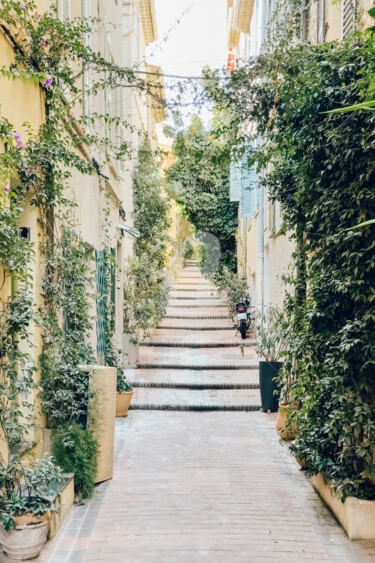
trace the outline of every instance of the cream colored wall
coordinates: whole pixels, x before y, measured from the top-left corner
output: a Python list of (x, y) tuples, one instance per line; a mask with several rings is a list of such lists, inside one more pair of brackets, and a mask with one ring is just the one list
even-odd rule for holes
[[(34, 132), (38, 130), (44, 119), (44, 96), (39, 86), (20, 80), (10, 80), (0, 77), (0, 114), (9, 120), (15, 132), (19, 132), (25, 141), (28, 129), (23, 124), (28, 122)], [(37, 307), (42, 304), (40, 281), (41, 277), (39, 242), (40, 228), (38, 224), (38, 212), (36, 206), (30, 206), (30, 201), (34, 195), (30, 194), (24, 203), (24, 210), (21, 215), (21, 226), (30, 228), (30, 239), (34, 246), (35, 253), (34, 260), (29, 264), (32, 275), (32, 284), (29, 289), (32, 294)], [(34, 360), (38, 358), (42, 344), (42, 338), (40, 326), (32, 325), (29, 332), (32, 345), (31, 349), (27, 343), (22, 343), (25, 352), (30, 353)], [(14, 49), (4, 34), (0, 31), (0, 66), (9, 67), (14, 61)], [(34, 408), (36, 427), (30, 438), (41, 445), (41, 428), (44, 424), (44, 419), (39, 408), (38, 391), (34, 390), (31, 400)], [(2, 290), (2, 297), (10, 296), (11, 288), (10, 277)], [(35, 455), (41, 455), (43, 447), (40, 447)], [(40, 374), (36, 372), (35, 377), (39, 381)]]

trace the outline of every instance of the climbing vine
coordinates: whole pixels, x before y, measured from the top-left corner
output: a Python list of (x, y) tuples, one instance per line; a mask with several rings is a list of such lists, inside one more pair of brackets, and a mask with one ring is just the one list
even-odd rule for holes
[[(79, 366), (95, 362), (95, 355), (90, 343), (93, 319), (89, 317), (92, 300), (93, 266), (91, 250), (81, 241), (74, 215), (75, 204), (69, 196), (69, 183), (75, 173), (103, 176), (102, 169), (109, 155), (114, 161), (126, 158), (132, 148), (124, 141), (113, 140), (113, 135), (103, 135), (103, 129), (117, 126), (130, 127), (121, 115), (105, 114), (88, 115), (78, 110), (87, 95), (94, 97), (105, 93), (108, 88), (137, 88), (154, 96), (144, 81), (137, 78), (131, 69), (119, 67), (99, 53), (93, 51), (83, 38), (101, 29), (102, 21), (93, 18), (59, 21), (54, 9), (40, 14), (34, 1), (2, 0), (0, 7), (0, 24), (2, 32), (13, 47), (14, 60), (10, 66), (0, 68), (0, 76), (10, 80), (20, 79), (39, 86), (43, 94), (45, 119), (37, 131), (25, 124), (22, 134), (14, 130), (7, 120), (0, 117), (0, 144), (1, 222), (0, 226), (2, 290), (0, 317), (1, 334), (0, 351), (2, 403), (2, 431), (11, 446), (15, 440), (20, 441), (25, 432), (24, 416), (17, 401), (17, 393), (23, 391), (29, 396), (34, 384), (33, 371), (36, 367), (20, 345), (20, 341), (27, 340), (30, 325), (37, 321), (43, 331), (43, 347), (39, 359), (42, 405), (48, 425), (63, 442), (61, 446), (75, 449), (72, 459), (77, 467), (82, 467), (78, 460), (82, 444), (91, 443), (90, 448), (81, 450), (86, 463), (93, 465), (87, 475), (95, 475), (96, 446), (86, 426), (89, 383), (86, 373)], [(43, 258), (42, 305), (37, 309), (28, 291), (31, 280), (29, 268), (33, 250), (28, 240), (19, 236), (19, 221), (23, 208), (30, 205), (36, 207), (40, 232), (39, 249)], [(83, 91), (82, 78), (89, 70), (93, 78), (90, 91)], [(78, 478), (77, 483), (83, 483), (81, 492), (93, 491), (91, 486)], [(89, 153), (94, 148), (99, 161), (90, 158)], [(27, 375), (20, 376), (20, 366)]]
[[(374, 349), (372, 339), (375, 328), (374, 299), (374, 269), (375, 261), (374, 238), (371, 224), (358, 229), (351, 228), (374, 217), (374, 113), (362, 110), (348, 115), (328, 112), (357, 104), (364, 100), (375, 72), (373, 35), (357, 33), (345, 40), (318, 45), (302, 44), (296, 39), (288, 45), (276, 42), (255, 60), (235, 71), (224, 87), (209, 81), (210, 93), (218, 104), (231, 109), (235, 126), (251, 133), (250, 138), (263, 138), (263, 144), (250, 154), (249, 165), (254, 164), (265, 172), (263, 183), (272, 199), (281, 203), (285, 228), (295, 240), (295, 274), (289, 280), (295, 288), (287, 298), (285, 330), (289, 344), (284, 356), (284, 381), (292, 381), (291, 398), (300, 406), (295, 415), (299, 434), (293, 448), (300, 459), (305, 459), (313, 473), (324, 472), (344, 498), (349, 495), (374, 499), (375, 452)], [(247, 134), (238, 144), (249, 142)]]

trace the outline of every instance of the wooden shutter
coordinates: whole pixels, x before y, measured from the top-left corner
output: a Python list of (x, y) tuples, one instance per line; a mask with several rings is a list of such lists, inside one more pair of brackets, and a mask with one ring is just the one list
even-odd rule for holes
[(355, 31), (356, 17), (356, 5), (355, 0), (342, 0), (342, 9), (343, 21), (342, 20), (343, 27), (343, 38), (349, 35)]
[(241, 163), (231, 162), (230, 171), (230, 201), (237, 202), (241, 201)]
[(57, 0), (57, 14), (59, 19), (63, 21), (67, 21), (71, 19), (71, 13), (70, 0)]
[(247, 159), (245, 155), (242, 162), (241, 181), (241, 217), (243, 218), (247, 217), (251, 218), (254, 214), (255, 210), (254, 199), (255, 201), (255, 191), (257, 187), (258, 181), (257, 175), (253, 167), (249, 168), (247, 164)]
[[(110, 86), (106, 86), (105, 91), (105, 114), (111, 117), (112, 115), (112, 89)], [(110, 62), (111, 58), (111, 42), (110, 33), (106, 30), (104, 37), (104, 57), (107, 62)], [(106, 121), (105, 128), (105, 135), (107, 140), (111, 143), (111, 130), (112, 126), (110, 122)], [(110, 156), (111, 150), (109, 146), (107, 149), (107, 156)]]
[(318, 7), (317, 22), (317, 43), (321, 44), (325, 42), (326, 28), (326, 16), (325, 12), (326, 8), (325, 4), (325, 0), (318, 0), (318, 4), (317, 9)]

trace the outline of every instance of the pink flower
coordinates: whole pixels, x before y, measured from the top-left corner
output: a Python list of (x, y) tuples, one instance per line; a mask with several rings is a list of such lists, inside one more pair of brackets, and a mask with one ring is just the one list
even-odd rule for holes
[(51, 86), (53, 82), (53, 79), (51, 78), (46, 78), (44, 84), (47, 87)]
[(21, 139), (21, 134), (17, 132), (14, 134), (14, 138), (17, 139)]
[(42, 14), (41, 14), (37, 12), (35, 14), (38, 19), (40, 20), (42, 18)]
[(46, 42), (45, 41), (41, 41), (41, 46), (46, 46)]
[(26, 3), (25, 2), (21, 2), (20, 4), (20, 8), (23, 9), (27, 8), (26, 7)]
[(9, 188), (5, 185), (4, 184), (3, 188), (6, 193), (10, 192), (9, 191)]

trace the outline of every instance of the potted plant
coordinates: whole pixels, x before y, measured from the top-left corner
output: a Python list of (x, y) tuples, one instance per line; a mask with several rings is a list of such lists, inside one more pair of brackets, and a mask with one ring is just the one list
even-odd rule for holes
[(134, 391), (131, 385), (126, 379), (125, 372), (118, 370), (117, 380), (116, 395), (116, 417), (127, 417), (129, 408)]
[(265, 358), (259, 361), (259, 375), (262, 410), (266, 412), (275, 412), (278, 410), (279, 380), (279, 374), (283, 364), (280, 360), (281, 354), (285, 347), (284, 334), (281, 321), (282, 317), (281, 311), (275, 306), (269, 306), (265, 313), (258, 312), (255, 319), (256, 345), (256, 352), (259, 357)]
[(51, 512), (59, 509), (54, 500), (58, 494), (59, 486), (63, 480), (62, 470), (53, 461), (53, 457), (46, 457), (37, 461), (31, 466), (26, 466), (20, 455), (10, 456), (8, 465), (2, 465), (0, 475), (0, 542), (6, 555), (15, 560), (28, 560), (38, 556), (46, 540), (50, 523)]

